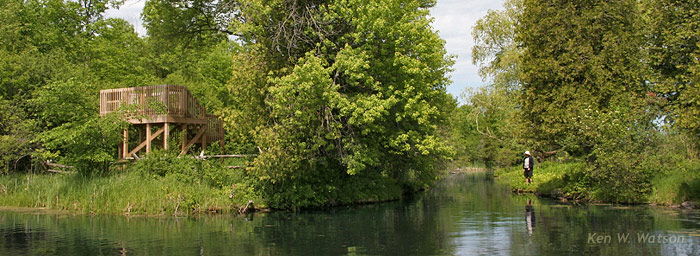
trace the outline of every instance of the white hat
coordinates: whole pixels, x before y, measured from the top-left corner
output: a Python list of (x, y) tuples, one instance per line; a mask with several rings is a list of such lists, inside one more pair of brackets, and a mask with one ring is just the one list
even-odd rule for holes
[(526, 156), (527, 155), (530, 155), (530, 152), (529, 151), (525, 151)]

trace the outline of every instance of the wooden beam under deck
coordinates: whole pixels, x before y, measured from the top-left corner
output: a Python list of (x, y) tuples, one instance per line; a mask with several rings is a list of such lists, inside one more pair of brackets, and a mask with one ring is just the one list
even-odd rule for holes
[(131, 151), (128, 154), (128, 156), (130, 156), (135, 153), (142, 149), (142, 148), (147, 147), (147, 153), (150, 153), (148, 149), (148, 145), (150, 145), (149, 137), (151, 141), (152, 140), (164, 132), (164, 127), (155, 132), (155, 133), (149, 135), (148, 129), (147, 128), (147, 133), (146, 140), (142, 142), (136, 147)]
[(206, 124), (201, 126), (198, 132), (193, 139), (189, 141), (183, 148), (180, 154), (178, 155), (184, 155), (191, 146), (200, 140), (200, 139), (206, 132), (207, 126)]

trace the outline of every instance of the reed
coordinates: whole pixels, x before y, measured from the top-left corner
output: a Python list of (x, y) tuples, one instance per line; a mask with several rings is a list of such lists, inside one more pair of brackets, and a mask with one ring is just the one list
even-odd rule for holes
[[(174, 171), (161, 175), (133, 167), (125, 171), (115, 171), (107, 174), (86, 176), (79, 173), (71, 174), (13, 174), (0, 176), (0, 205), (15, 207), (41, 207), (78, 213), (93, 214), (162, 215), (184, 215), (200, 213), (221, 213), (236, 212), (250, 200), (255, 200), (258, 206), (264, 206), (260, 199), (247, 189), (242, 179), (242, 169), (232, 169), (224, 167), (227, 163), (206, 166), (202, 168), (189, 169), (190, 173), (184, 173), (176, 169), (183, 166), (173, 165)], [(187, 160), (193, 162), (197, 160)]]

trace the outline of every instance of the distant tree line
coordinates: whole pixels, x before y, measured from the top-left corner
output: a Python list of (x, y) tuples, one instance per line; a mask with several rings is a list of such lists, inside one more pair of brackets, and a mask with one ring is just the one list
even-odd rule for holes
[(700, 26), (699, 1), (644, 0), (602, 1), (567, 1), (511, 0), (506, 2), (504, 10), (491, 11), (476, 23), (473, 34), (476, 41), (473, 51), (473, 62), (480, 66), (480, 73), (488, 85), (466, 94), (466, 104), (458, 108), (455, 115), (455, 136), (465, 144), (463, 161), (482, 162), (497, 166), (509, 166), (518, 162), (524, 150), (529, 149), (540, 160), (566, 161), (575, 158), (588, 164), (583, 183), (587, 186), (598, 188), (601, 196), (624, 201), (634, 201), (649, 191), (651, 178), (682, 161), (691, 161), (699, 158), (700, 120)]

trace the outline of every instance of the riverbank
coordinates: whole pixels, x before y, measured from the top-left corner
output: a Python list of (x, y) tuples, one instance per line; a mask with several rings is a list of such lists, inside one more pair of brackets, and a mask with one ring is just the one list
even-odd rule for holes
[(239, 191), (238, 195), (234, 194), (234, 198), (229, 198), (231, 191), (209, 185), (199, 181), (192, 180), (176, 175), (168, 175), (164, 176), (154, 175), (149, 176), (138, 172), (128, 171), (109, 175), (85, 176), (78, 174), (52, 175), (42, 174), (36, 175), (28, 174), (0, 175), (0, 205), (7, 207), (18, 207), (41, 208), (85, 214), (161, 215), (183, 215), (201, 213), (221, 213), (236, 212), (250, 200), (255, 198), (248, 198), (243, 191)]
[[(565, 163), (545, 162), (535, 167), (532, 185), (526, 183), (520, 166), (498, 169), (494, 172), (497, 182), (508, 185), (514, 193), (530, 193), (558, 199), (562, 201), (591, 202), (607, 202), (598, 197), (596, 188), (586, 178), (586, 164), (582, 162), (571, 162)], [(700, 164), (693, 162), (684, 162), (672, 170), (655, 174), (651, 179), (651, 190), (647, 195), (645, 201), (639, 203), (676, 207), (697, 208), (700, 204)]]
[[(257, 211), (271, 211), (267, 201), (254, 187), (254, 182), (246, 173), (247, 159), (208, 160), (204, 161), (186, 157), (178, 158), (163, 152), (154, 152), (150, 157), (125, 166), (112, 168), (110, 172), (98, 174), (71, 173), (67, 174), (10, 174), (0, 175), (0, 207), (13, 208), (24, 210), (39, 209), (53, 210), (81, 214), (109, 214), (149, 216), (181, 216), (201, 214), (242, 213), (254, 207)], [(399, 184), (390, 182), (387, 178), (372, 180), (355, 180), (337, 189), (335, 198), (322, 207), (383, 202), (400, 199), (403, 195), (403, 191)]]
[[(25, 212), (57, 212), (73, 214), (93, 214), (151, 216), (182, 216), (202, 214), (240, 214), (252, 200), (256, 211), (271, 211), (264, 199), (256, 193), (243, 179), (242, 170), (222, 170), (217, 173), (210, 169), (208, 174), (196, 175), (184, 175), (180, 173), (168, 173), (163, 176), (150, 174), (135, 170), (117, 171), (109, 174), (89, 176), (84, 176), (78, 173), (68, 174), (13, 174), (0, 176), (0, 209), (5, 210)], [(398, 200), (403, 196), (398, 187), (380, 191), (366, 191), (362, 194), (345, 196), (359, 198), (350, 204), (370, 204)], [(223, 180), (228, 180), (227, 185), (218, 184)], [(221, 177), (227, 175), (231, 177)]]

